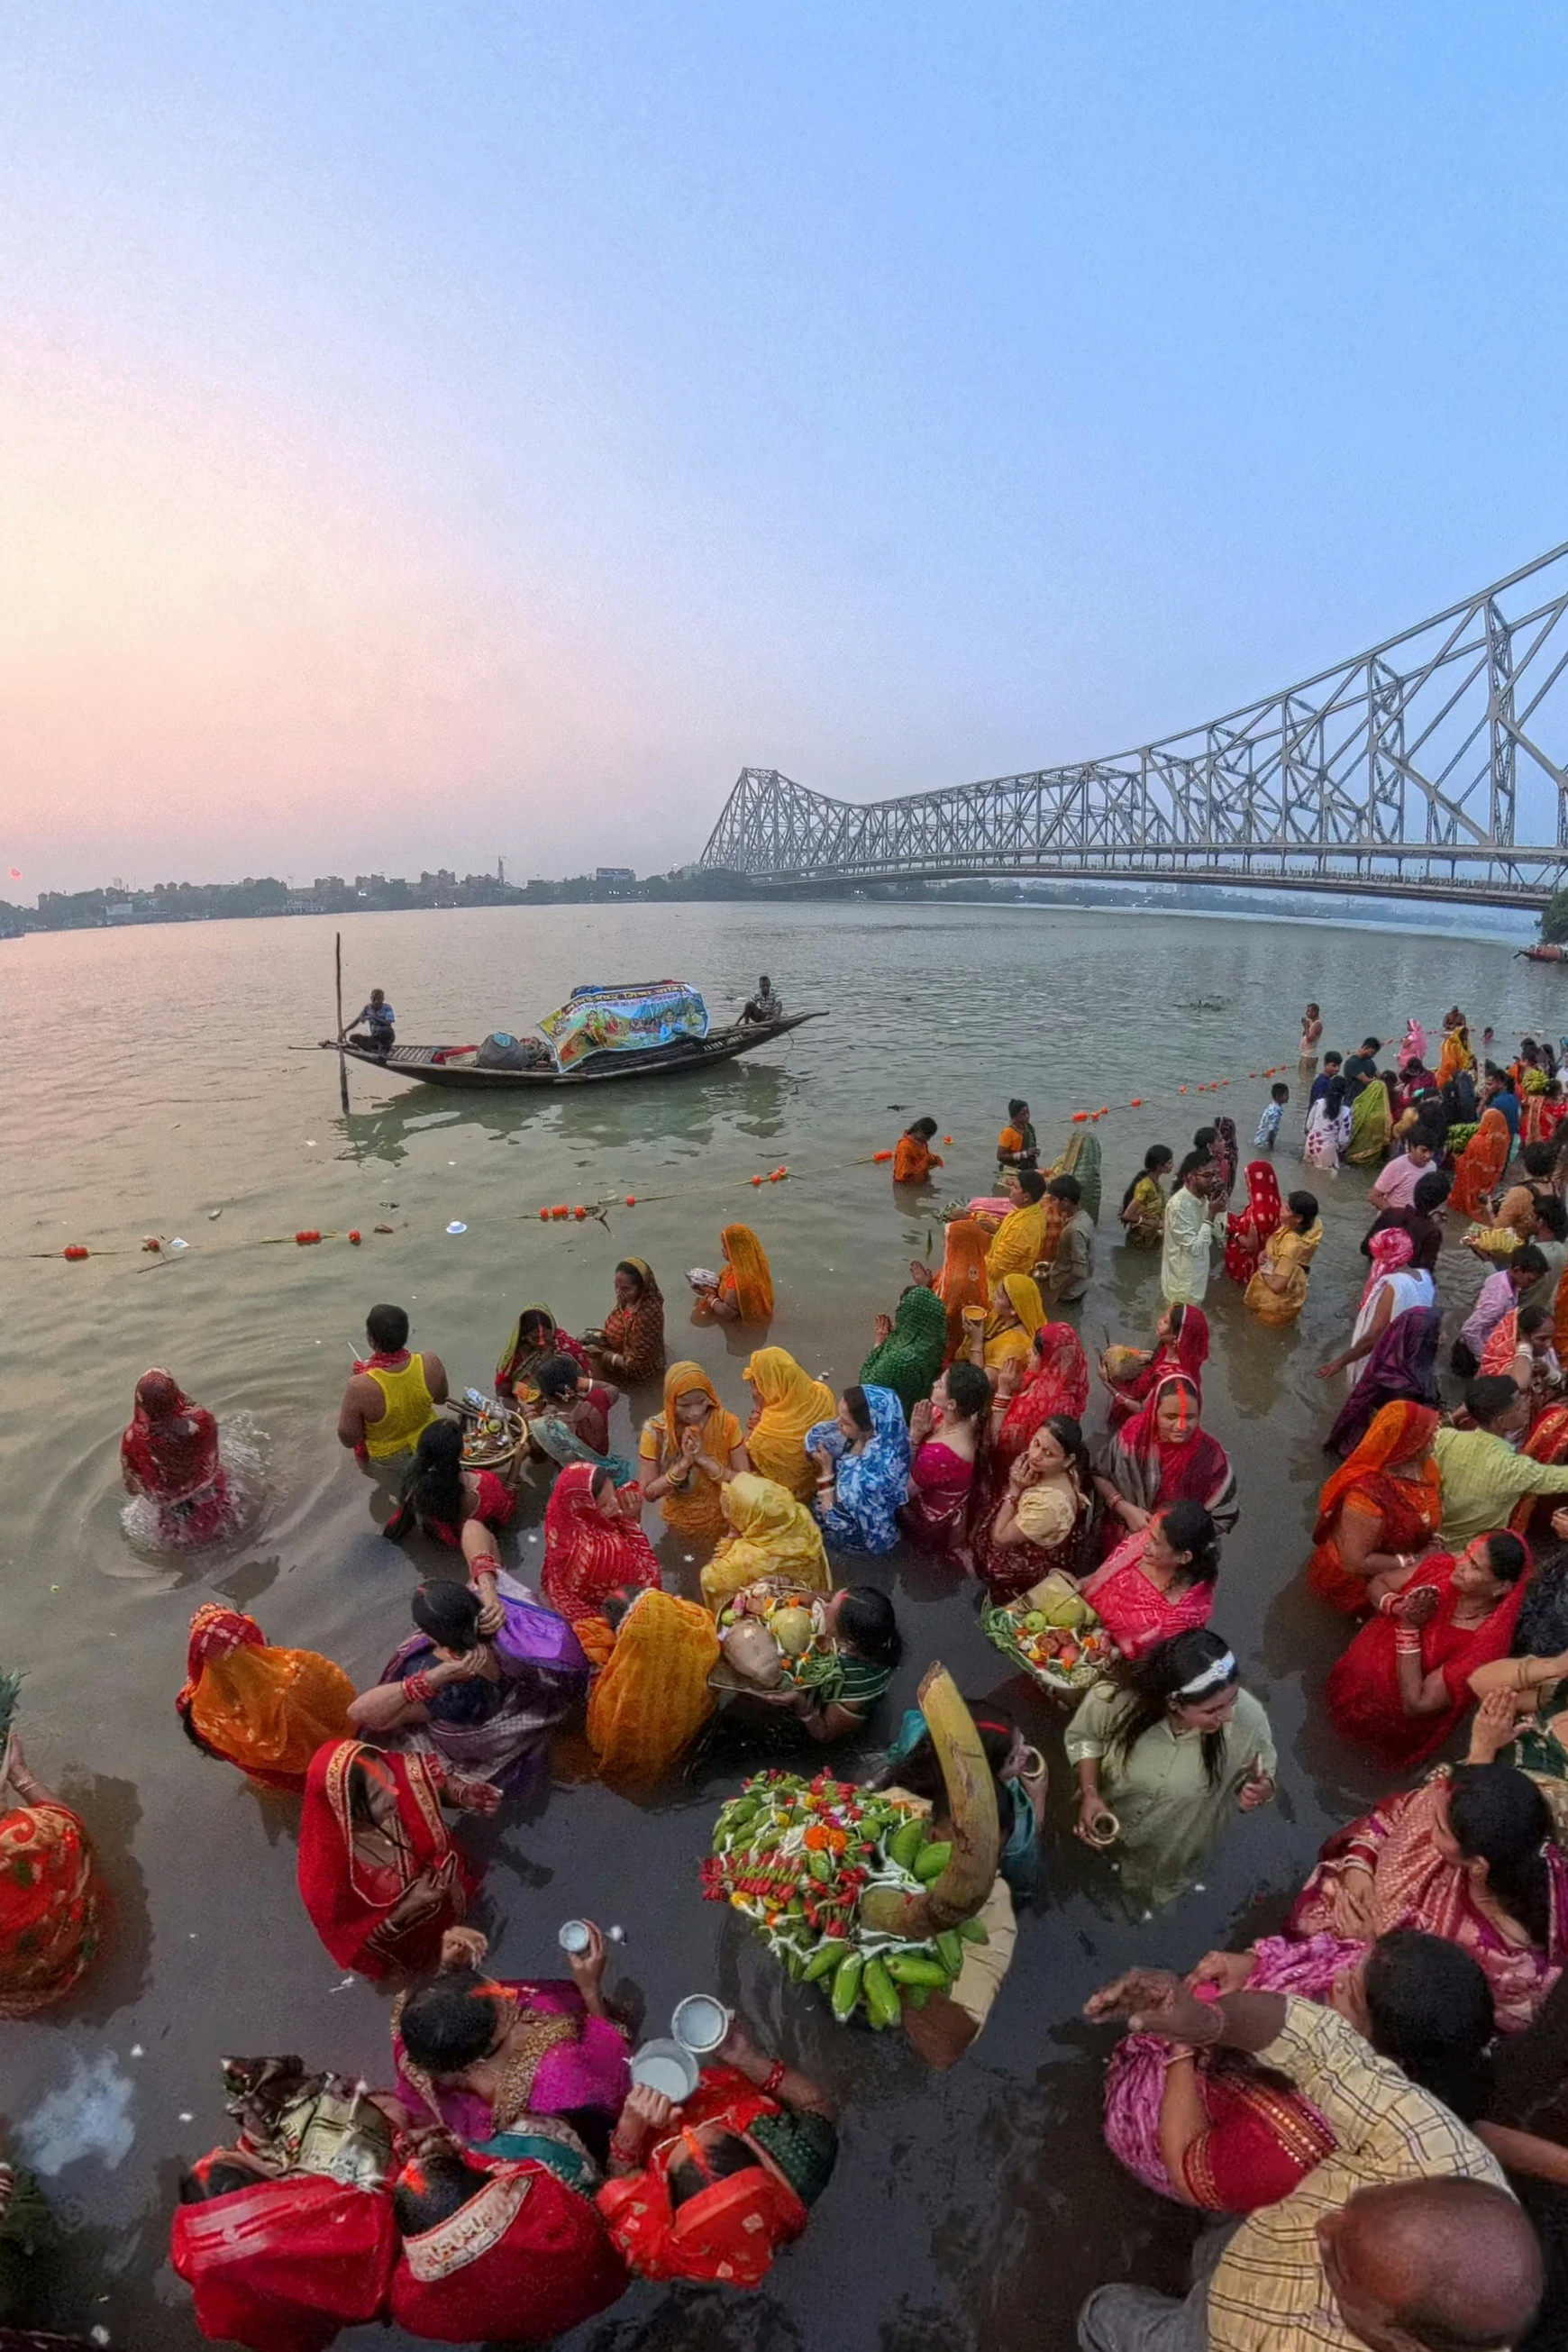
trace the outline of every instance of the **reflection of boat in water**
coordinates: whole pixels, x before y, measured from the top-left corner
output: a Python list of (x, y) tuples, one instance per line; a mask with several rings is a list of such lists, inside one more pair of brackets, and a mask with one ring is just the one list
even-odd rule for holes
[(1516, 951), (1515, 960), (1527, 960), (1539, 962), (1558, 964), (1568, 961), (1568, 950), (1560, 945), (1542, 944), (1524, 950)]
[(346, 1044), (342, 1050), (351, 1058), (377, 1072), (448, 1089), (475, 1092), (574, 1087), (699, 1071), (745, 1054), (825, 1013), (802, 1013), (784, 1015), (773, 1021), (734, 1024), (700, 1037), (681, 1036), (667, 1043), (589, 1052), (563, 1070), (547, 1046), (527, 1039), (517, 1047), (519, 1060), (487, 1064), (479, 1058), (483, 1049), (396, 1045), (385, 1054)]

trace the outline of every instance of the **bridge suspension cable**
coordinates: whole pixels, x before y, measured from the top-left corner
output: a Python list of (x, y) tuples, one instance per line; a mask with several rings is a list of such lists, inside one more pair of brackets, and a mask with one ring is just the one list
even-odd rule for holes
[(775, 884), (952, 879), (966, 876), (1193, 881), (1528, 906), (1542, 904), (1568, 875), (1568, 542), (1462, 602), (1341, 665), (1205, 724), (1113, 756), (859, 804), (827, 798), (770, 769), (742, 769), (699, 864)]

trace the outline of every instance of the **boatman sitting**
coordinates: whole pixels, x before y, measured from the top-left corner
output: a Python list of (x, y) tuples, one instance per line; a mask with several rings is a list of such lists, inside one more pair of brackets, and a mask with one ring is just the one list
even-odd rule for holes
[(744, 1004), (741, 1017), (743, 1023), (761, 1024), (770, 1024), (782, 1018), (784, 1011), (782, 1000), (774, 993), (770, 977), (765, 974), (759, 976), (757, 994)]
[(384, 1056), (389, 1053), (395, 1043), (395, 1012), (386, 1001), (383, 990), (378, 987), (373, 990), (368, 1003), (356, 1019), (363, 1028), (355, 1028), (345, 1042), (374, 1051)]
[(437, 1407), (448, 1398), (447, 1377), (440, 1359), (430, 1351), (408, 1351), (409, 1317), (402, 1307), (380, 1304), (371, 1310), (365, 1326), (372, 1350), (367, 1359), (356, 1360), (342, 1402), (337, 1432), (339, 1442), (363, 1460), (379, 1463), (413, 1449), (423, 1431), (437, 1418)]

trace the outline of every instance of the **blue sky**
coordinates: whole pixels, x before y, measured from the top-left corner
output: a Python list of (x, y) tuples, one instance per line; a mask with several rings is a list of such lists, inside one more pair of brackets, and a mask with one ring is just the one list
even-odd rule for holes
[(1564, 27), (1561, 11), (1510, 7), (355, 6), (26, 5), (0, 17), (0, 257), (9, 327), (0, 362), (0, 530), (21, 556), (0, 585), (0, 866), (24, 869), (18, 895), (98, 879), (483, 865), (552, 874), (612, 858), (648, 869), (695, 855), (743, 761), (858, 798), (1116, 750), (1237, 704), (1388, 634), (1567, 537), (1563, 341)]

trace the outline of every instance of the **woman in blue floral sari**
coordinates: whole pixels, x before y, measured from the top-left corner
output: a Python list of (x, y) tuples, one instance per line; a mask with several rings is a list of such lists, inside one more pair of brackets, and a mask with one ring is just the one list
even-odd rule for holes
[(910, 1454), (902, 1405), (893, 1389), (870, 1384), (844, 1390), (835, 1420), (816, 1424), (805, 1435), (805, 1450), (816, 1470), (816, 1490), (813, 1508), (828, 1541), (843, 1550), (879, 1554), (892, 1550), (900, 1536), (895, 1514), (908, 1496)]

